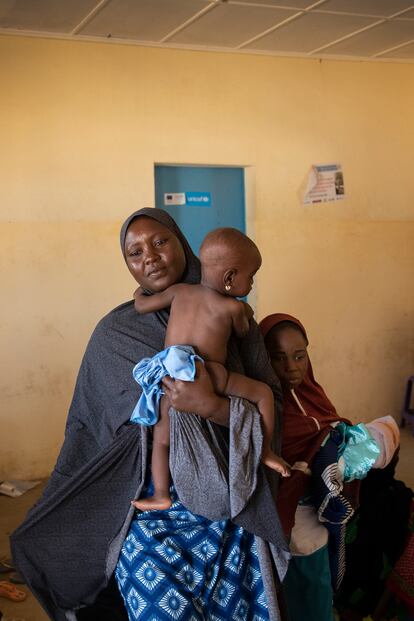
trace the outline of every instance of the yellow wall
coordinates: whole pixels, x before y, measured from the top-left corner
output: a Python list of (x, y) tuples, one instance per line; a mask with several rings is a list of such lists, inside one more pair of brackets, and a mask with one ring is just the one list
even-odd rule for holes
[[(94, 324), (107, 310), (130, 297), (134, 285), (123, 264), (117, 242), (119, 224), (134, 208), (153, 204), (153, 162), (175, 162), (249, 165), (254, 179), (254, 228), (265, 261), (257, 282), (258, 319), (268, 312), (283, 311), (298, 315), (308, 328), (315, 372), (342, 414), (363, 421), (386, 413), (399, 414), (405, 376), (414, 371), (413, 310), (414, 225), (413, 221), (414, 65), (335, 62), (210, 53), (5, 37), (0, 39), (0, 155), (2, 319), (0, 325), (1, 352), (0, 477), (41, 477), (50, 471), (62, 439), (65, 417), (81, 355)], [(344, 170), (347, 198), (341, 203), (303, 207), (299, 195), (311, 163), (341, 162)]]

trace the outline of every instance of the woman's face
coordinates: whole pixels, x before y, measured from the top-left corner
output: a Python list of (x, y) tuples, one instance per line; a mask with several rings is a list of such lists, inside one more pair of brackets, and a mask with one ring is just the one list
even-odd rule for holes
[(302, 333), (293, 328), (287, 327), (280, 330), (271, 330), (265, 340), (273, 368), (282, 384), (288, 388), (294, 388), (300, 385), (306, 374), (308, 367), (307, 343), (305, 338)]
[(126, 262), (129, 270), (137, 282), (144, 288), (154, 293), (162, 291), (181, 280), (186, 266), (186, 257), (182, 246), (179, 240), (169, 229), (150, 217), (141, 216), (134, 220), (128, 228), (125, 239), (125, 248)]

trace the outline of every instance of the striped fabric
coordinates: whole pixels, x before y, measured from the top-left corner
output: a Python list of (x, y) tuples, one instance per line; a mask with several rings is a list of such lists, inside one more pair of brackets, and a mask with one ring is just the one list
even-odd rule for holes
[(343, 434), (341, 430), (333, 429), (324, 444), (316, 455), (312, 467), (313, 476), (312, 481), (312, 496), (313, 504), (317, 510), (319, 519), (329, 531), (329, 539), (328, 543), (330, 567), (333, 589), (337, 590), (341, 584), (345, 571), (345, 538), (346, 524), (352, 516), (354, 511), (350, 503), (342, 493), (343, 486), (342, 479), (338, 466), (338, 451), (343, 442)]

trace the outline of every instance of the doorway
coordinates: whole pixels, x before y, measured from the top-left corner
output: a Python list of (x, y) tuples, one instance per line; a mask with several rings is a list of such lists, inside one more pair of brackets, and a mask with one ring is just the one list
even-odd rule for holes
[(228, 167), (181, 165), (155, 164), (155, 206), (164, 209), (174, 218), (188, 240), (194, 252), (198, 255), (201, 243), (207, 232), (218, 227), (232, 227), (246, 232), (245, 182), (244, 167)]

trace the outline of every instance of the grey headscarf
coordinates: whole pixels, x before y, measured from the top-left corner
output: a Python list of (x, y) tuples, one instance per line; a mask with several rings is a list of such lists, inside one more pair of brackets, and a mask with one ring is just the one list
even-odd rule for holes
[(198, 259), (194, 254), (187, 240), (171, 216), (164, 210), (157, 208), (143, 208), (131, 214), (123, 224), (120, 233), (120, 239), (121, 251), (126, 261), (125, 242), (126, 234), (129, 227), (133, 221), (140, 217), (146, 216), (155, 220), (173, 232), (180, 242), (184, 250), (186, 258), (186, 267), (182, 281), (191, 284), (196, 283), (200, 281), (200, 263)]

